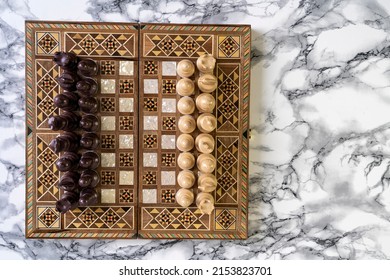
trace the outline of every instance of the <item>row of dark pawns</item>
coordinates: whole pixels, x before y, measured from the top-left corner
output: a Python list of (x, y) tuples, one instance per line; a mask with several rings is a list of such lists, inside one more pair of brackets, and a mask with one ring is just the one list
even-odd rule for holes
[(54, 56), (53, 61), (63, 70), (57, 80), (62, 90), (61, 93), (54, 97), (54, 105), (61, 109), (61, 113), (55, 116), (51, 116), (48, 121), (48, 125), (52, 130), (57, 131), (62, 130), (63, 132), (51, 141), (49, 145), (52, 150), (57, 154), (63, 152), (59, 158), (55, 163), (59, 171), (64, 172), (61, 177), (58, 184), (59, 188), (63, 190), (61, 197), (56, 203), (56, 207), (57, 211), (64, 213), (79, 206), (88, 206), (96, 203), (98, 196), (95, 188), (100, 180), (98, 173), (95, 170), (99, 165), (100, 160), (98, 155), (95, 151), (99, 145), (99, 137), (95, 132), (99, 130), (100, 125), (99, 120), (94, 114), (98, 109), (98, 102), (96, 96), (98, 89), (98, 84), (92, 77), (97, 75), (98, 70), (98, 66), (96, 62), (90, 59), (81, 59), (72, 53), (62, 52), (57, 52)]

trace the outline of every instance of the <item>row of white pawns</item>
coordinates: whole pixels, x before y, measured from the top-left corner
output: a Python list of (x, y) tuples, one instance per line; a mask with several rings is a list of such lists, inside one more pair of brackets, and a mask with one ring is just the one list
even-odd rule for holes
[[(212, 154), (215, 144), (214, 139), (209, 133), (216, 129), (217, 123), (216, 117), (212, 113), (215, 107), (216, 100), (211, 93), (217, 88), (217, 77), (213, 75), (216, 61), (212, 55), (204, 54), (197, 59), (196, 65), (200, 73), (197, 83), (201, 93), (196, 97), (196, 101), (190, 96), (194, 95), (195, 89), (194, 82), (189, 78), (195, 73), (195, 65), (189, 60), (183, 60), (178, 63), (177, 68), (177, 72), (181, 79), (177, 82), (176, 91), (181, 97), (177, 105), (178, 111), (183, 115), (179, 118), (178, 127), (182, 134), (178, 137), (176, 145), (181, 152), (178, 158), (178, 166), (182, 169), (179, 173), (177, 179), (178, 183), (181, 188), (176, 192), (176, 200), (178, 204), (184, 207), (190, 206), (194, 201), (194, 192), (190, 189), (194, 186), (195, 180), (195, 174), (191, 170), (195, 165), (195, 156), (190, 152), (195, 146), (199, 153), (196, 162), (199, 173), (198, 182), (198, 187), (199, 191), (196, 198), (196, 204), (200, 211), (205, 214), (211, 214), (214, 208), (214, 197), (209, 193), (216, 189), (217, 185), (216, 177), (212, 173), (216, 167), (216, 159)], [(190, 133), (194, 132), (197, 127), (201, 133), (194, 139)], [(191, 115), (197, 107), (199, 114), (197, 120)]]

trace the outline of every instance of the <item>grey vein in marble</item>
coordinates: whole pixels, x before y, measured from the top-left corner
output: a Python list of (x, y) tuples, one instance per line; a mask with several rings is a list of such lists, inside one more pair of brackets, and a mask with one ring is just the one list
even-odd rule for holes
[[(390, 115), (388, 111), (390, 103), (390, 25), (389, 21), (390, 5), (387, 0), (312, 0), (243, 0), (233, 1), (215, 0), (162, 1), (70, 0), (58, 16), (55, 1), (49, 1), (44, 10), (38, 0), (0, 2), (0, 258), (11, 259), (224, 259), (390, 259)], [(24, 235), (24, 148), (24, 19), (76, 20), (231, 24), (243, 23), (252, 25), (251, 118), (252, 137), (250, 151), (249, 239), (244, 241), (164, 240), (119, 240), (111, 241), (89, 240), (25, 240)]]

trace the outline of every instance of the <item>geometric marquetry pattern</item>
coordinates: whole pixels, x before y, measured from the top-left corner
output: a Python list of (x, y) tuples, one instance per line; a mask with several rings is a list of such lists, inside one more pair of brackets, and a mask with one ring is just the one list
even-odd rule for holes
[(152, 207), (143, 207), (142, 210), (143, 229), (154, 230), (159, 230), (163, 229), (170, 230), (206, 230), (210, 228), (210, 215), (206, 215), (201, 213), (198, 208), (194, 207), (182, 208), (174, 208)]
[(172, 167), (176, 166), (176, 154), (174, 153), (162, 153), (161, 161), (161, 165), (165, 167)]
[(80, 207), (66, 213), (65, 216), (65, 228), (70, 229), (78, 229), (83, 228), (104, 230), (105, 229), (122, 229), (126, 230), (133, 229), (133, 222), (134, 208), (132, 207)]
[(154, 75), (158, 74), (158, 65), (156, 61), (145, 61), (144, 64), (144, 74), (147, 75)]
[(120, 116), (119, 119), (119, 130), (133, 130), (134, 128), (134, 120), (132, 116)]
[(37, 162), (36, 160), (37, 167), (36, 171), (37, 177), (37, 201), (44, 202), (53, 202), (59, 199), (59, 190), (57, 186), (58, 181), (59, 177), (59, 172), (55, 164), (54, 164), (58, 157), (48, 146), (48, 142), (58, 134), (51, 134), (49, 135), (44, 135), (48, 137), (38, 136), (36, 138), (36, 144)]
[(121, 79), (119, 82), (120, 93), (134, 93), (134, 81), (130, 79)]
[(144, 111), (157, 111), (158, 107), (158, 102), (157, 98), (144, 98)]
[(143, 174), (142, 181), (144, 185), (155, 185), (157, 180), (157, 173), (154, 171), (148, 171)]
[(206, 53), (211, 54), (213, 53), (213, 35), (177, 34), (145, 34), (144, 55), (148, 57), (197, 57), (201, 55)]
[(38, 222), (37, 227), (40, 228), (60, 228), (60, 214), (56, 211), (55, 207), (37, 207), (37, 218), (38, 216), (37, 224)]
[(116, 181), (115, 171), (101, 171), (101, 176), (100, 180), (102, 185), (114, 185)]
[(120, 189), (119, 202), (120, 203), (132, 203), (134, 200), (134, 191), (131, 189), (125, 188), (127, 189)]
[(100, 144), (102, 149), (115, 149), (116, 146), (115, 135), (101, 135), (101, 139)]
[(125, 152), (123, 153), (119, 153), (119, 165), (121, 168), (126, 167), (132, 167), (134, 164), (134, 157), (133, 153)]
[(233, 203), (237, 203), (238, 185), (237, 186), (238, 170), (238, 165), (239, 137), (223, 137), (219, 136), (221, 137), (217, 137), (217, 156), (216, 154), (217, 162), (217, 167), (216, 171), (217, 175), (217, 180), (218, 184), (216, 190), (216, 203), (219, 204)]
[(161, 192), (161, 202), (164, 203), (175, 203), (175, 196), (176, 190), (174, 189), (163, 189)]
[(239, 110), (240, 94), (239, 87), (240, 67), (238, 63), (230, 64), (218, 64), (217, 71), (218, 82), (217, 95), (217, 118), (218, 122), (217, 131), (230, 131), (234, 132), (239, 131)]
[(66, 49), (73, 52), (78, 55), (101, 56), (109, 56), (132, 57), (134, 56), (134, 45), (135, 41), (134, 34), (101, 33), (69, 33), (71, 32), (65, 34), (65, 39)]
[(167, 79), (163, 79), (162, 82), (162, 93), (165, 94), (176, 94), (176, 80)]
[(218, 57), (221, 58), (238, 58), (240, 55), (240, 36), (218, 36)]
[(100, 101), (100, 110), (104, 112), (114, 112), (115, 110), (115, 98), (109, 98), (105, 97), (107, 98), (101, 98)]
[(48, 59), (46, 60), (36, 60), (36, 99), (37, 105), (36, 109), (37, 123), (37, 128), (48, 128), (47, 120), (52, 114), (59, 112), (54, 105), (53, 99), (59, 92), (59, 86), (56, 79), (59, 75), (59, 68), (52, 60)]
[(144, 148), (157, 148), (157, 134), (145, 134), (144, 137)]
[(216, 209), (215, 213), (216, 229), (217, 230), (235, 230), (236, 228), (236, 222), (237, 210), (233, 209)]
[(115, 75), (116, 72), (115, 61), (101, 61), (100, 64), (101, 65), (100, 72), (101, 75)]
[(37, 32), (36, 35), (37, 44), (36, 45), (36, 53), (39, 54), (54, 54), (55, 52), (60, 50), (59, 33), (60, 32)]
[(162, 130), (170, 131), (175, 130), (176, 130), (176, 118), (174, 117), (170, 117), (166, 116), (168, 117), (163, 117)]

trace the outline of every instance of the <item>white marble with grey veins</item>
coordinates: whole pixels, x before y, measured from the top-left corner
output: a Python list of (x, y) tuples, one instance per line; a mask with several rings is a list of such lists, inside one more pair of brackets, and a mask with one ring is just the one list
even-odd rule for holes
[[(0, 259), (159, 259), (390, 259), (390, 63), (390, 2), (386, 0), (237, 0), (133, 1), (71, 0), (65, 5), (59, 5), (63, 1), (23, 0), (0, 0)], [(176, 241), (130, 240), (108, 241), (84, 240), (24, 240), (24, 172), (24, 23), (25, 19), (198, 23), (243, 23), (252, 25), (252, 52), (251, 115), (250, 183), (249, 238), (244, 241)]]

